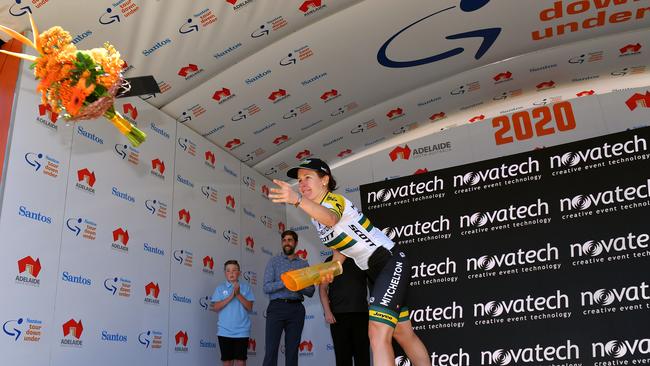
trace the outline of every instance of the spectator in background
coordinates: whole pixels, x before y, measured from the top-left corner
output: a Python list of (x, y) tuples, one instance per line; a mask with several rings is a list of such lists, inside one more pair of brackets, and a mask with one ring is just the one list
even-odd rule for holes
[[(353, 261), (343, 261), (343, 274), (333, 278), (332, 284), (322, 283), (319, 287), (320, 299), (324, 312), (325, 321), (330, 325), (330, 330), (333, 342), (336, 361), (336, 366), (352, 366), (354, 361), (354, 366), (370, 366), (368, 327), (367, 278), (365, 273), (357, 267)], [(329, 256), (325, 262), (331, 261), (333, 257)]]
[(263, 291), (269, 295), (270, 302), (267, 309), (266, 326), (265, 335), (266, 333), (265, 352), (263, 366), (276, 366), (280, 341), (283, 331), (285, 335), (285, 366), (298, 366), (298, 350), (305, 319), (305, 309), (302, 303), (305, 296), (312, 297), (315, 291), (314, 285), (296, 292), (288, 290), (284, 285), (280, 277), (283, 273), (310, 266), (306, 261), (299, 258), (295, 252), (298, 241), (298, 236), (294, 231), (286, 230), (281, 235), (283, 253), (271, 258), (265, 269)]
[(212, 296), (213, 307), (219, 314), (217, 335), (221, 352), (221, 358), (224, 366), (246, 366), (247, 352), (251, 326), (249, 313), (252, 309), (255, 298), (250, 286), (247, 282), (239, 283), (240, 269), (237, 260), (227, 260), (224, 265), (226, 281), (217, 286)]

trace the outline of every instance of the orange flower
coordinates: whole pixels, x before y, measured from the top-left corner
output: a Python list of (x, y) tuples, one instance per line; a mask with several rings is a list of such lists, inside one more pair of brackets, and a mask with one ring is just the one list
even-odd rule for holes
[(59, 89), (59, 95), (60, 101), (67, 113), (74, 117), (76, 116), (83, 105), (86, 97), (84, 90), (76, 86), (73, 87), (66, 83), (61, 85)]
[(95, 88), (95, 85), (91, 83), (90, 86), (87, 86), (87, 79), (83, 77), (81, 78), (80, 78), (76, 86), (77, 89), (81, 90), (84, 95), (84, 100), (88, 95), (92, 94)]

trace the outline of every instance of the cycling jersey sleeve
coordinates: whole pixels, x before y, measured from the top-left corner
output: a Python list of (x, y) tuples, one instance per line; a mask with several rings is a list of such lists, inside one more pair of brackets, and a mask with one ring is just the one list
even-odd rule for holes
[(345, 209), (345, 200), (343, 196), (329, 192), (328, 193), (320, 204), (327, 208), (331, 211), (336, 214), (339, 219), (341, 218)]

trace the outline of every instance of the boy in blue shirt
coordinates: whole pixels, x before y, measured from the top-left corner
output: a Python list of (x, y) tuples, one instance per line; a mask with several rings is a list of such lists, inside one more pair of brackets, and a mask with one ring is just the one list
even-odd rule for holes
[(245, 282), (239, 283), (240, 269), (237, 260), (227, 260), (224, 265), (226, 281), (217, 286), (211, 298), (215, 311), (219, 312), (218, 329), (217, 333), (221, 354), (221, 358), (224, 366), (245, 366), (247, 357), (247, 351), (251, 325), (249, 313), (252, 309), (255, 299), (251, 287)]

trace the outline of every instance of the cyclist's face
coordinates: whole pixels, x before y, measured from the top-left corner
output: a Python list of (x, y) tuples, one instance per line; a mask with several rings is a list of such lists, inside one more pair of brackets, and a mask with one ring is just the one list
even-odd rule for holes
[(327, 190), (328, 176), (320, 177), (318, 175), (315, 171), (307, 169), (300, 169), (298, 172), (298, 184), (300, 192), (302, 193), (304, 197), (313, 201), (320, 199), (322, 194)]

